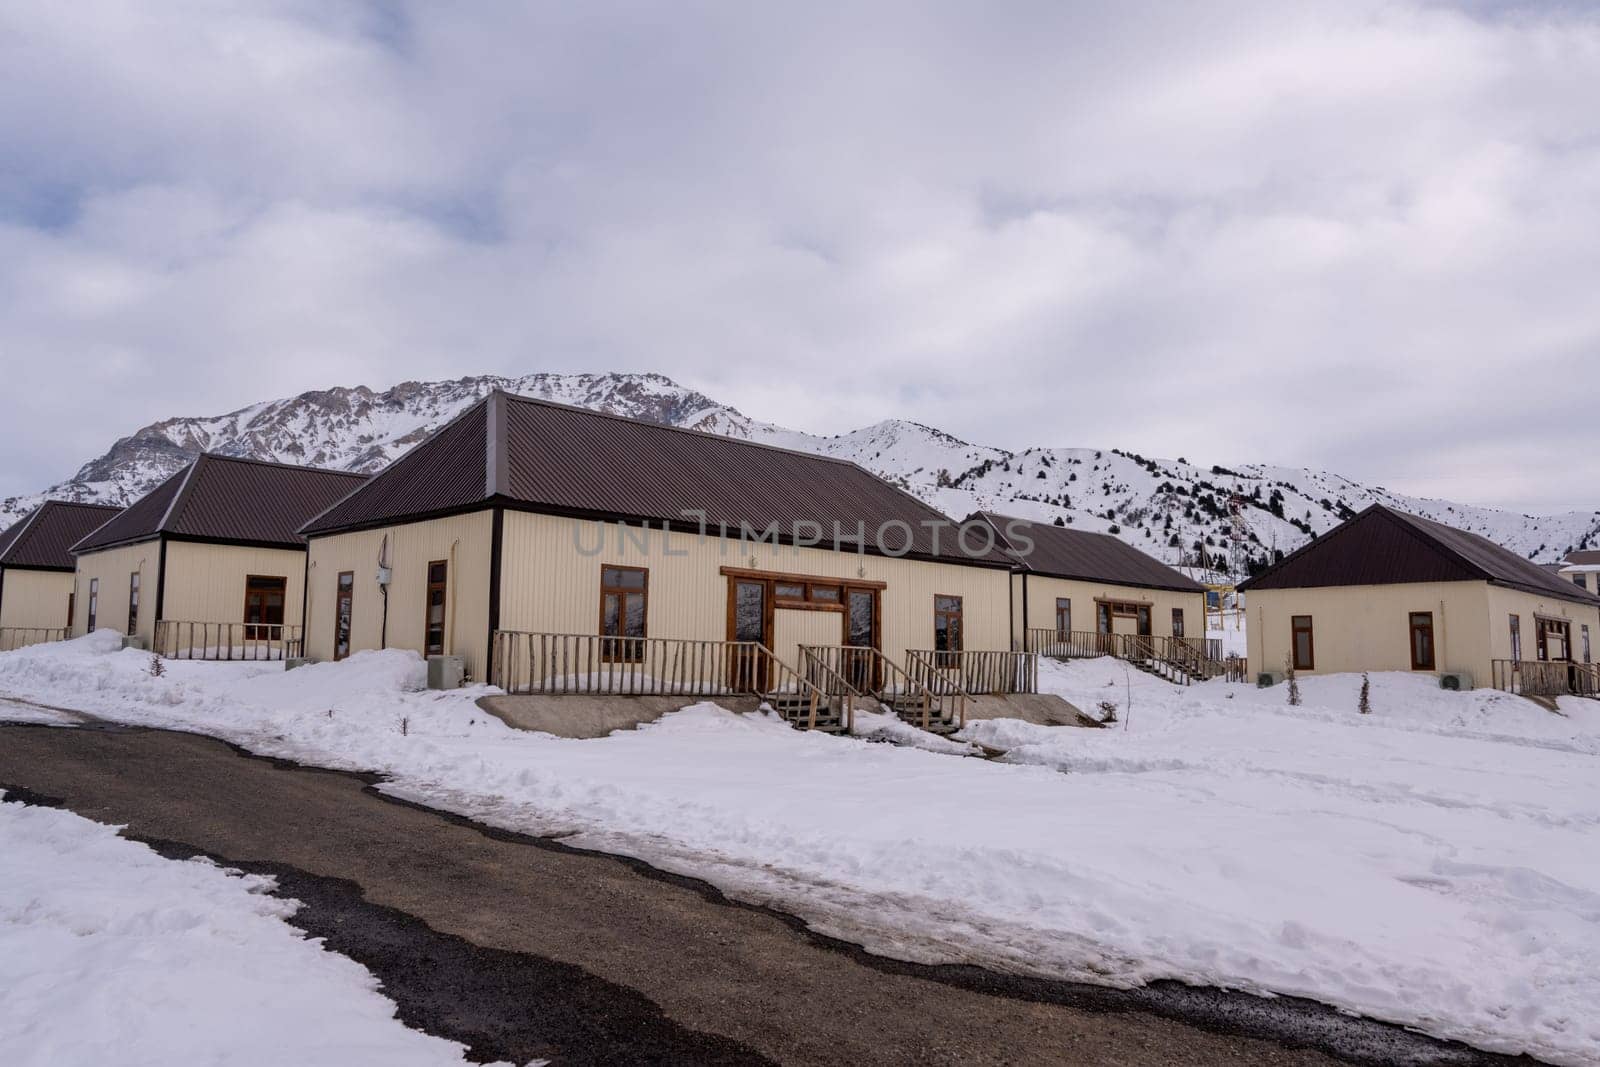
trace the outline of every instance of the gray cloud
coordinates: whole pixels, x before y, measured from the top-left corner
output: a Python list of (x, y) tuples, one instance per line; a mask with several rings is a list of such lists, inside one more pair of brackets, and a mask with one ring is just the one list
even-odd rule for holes
[(1315, 465), (1392, 488), (1532, 509), (1595, 506), (1581, 478), (1599, 441), (1591, 380), (1600, 341), (1600, 18), (1582, 8), (1382, 3), (1042, 6), (984, 13), (969, 5), (830, 8), (608, 6), (446, 9), (443, 5), (123, 4), (12, 4), (0, 16), (0, 343), (7, 382), (0, 405), (0, 494), (36, 489), (134, 427), (165, 415), (207, 413), (327, 384), (534, 370), (659, 370), (769, 420), (827, 433), (890, 416), (915, 417), (984, 443), (1119, 446), (1154, 455)]

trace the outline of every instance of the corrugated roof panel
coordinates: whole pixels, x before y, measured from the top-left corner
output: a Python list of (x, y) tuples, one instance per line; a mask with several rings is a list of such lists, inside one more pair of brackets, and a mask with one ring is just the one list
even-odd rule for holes
[(1010, 553), (1031, 572), (1050, 577), (1096, 581), (1131, 587), (1198, 593), (1205, 590), (1200, 584), (1112, 535), (1029, 521), (990, 512), (981, 512), (1004, 541), (1008, 530), (1017, 530), (1033, 541), (1033, 549), (1024, 555), (1014, 544)]
[(114, 506), (60, 501), (47, 501), (0, 536), (0, 566), (26, 567), (72, 570), (75, 562), (70, 550), (73, 545), (119, 513), (121, 509)]
[(1243, 590), (1349, 586), (1460, 581), (1486, 581), (1553, 598), (1589, 604), (1600, 604), (1596, 597), (1484, 537), (1376, 504), (1302, 548), (1239, 587)]
[[(528, 398), (494, 394), (397, 461), (351, 498), (307, 526), (307, 533), (320, 533), (467, 507), (490, 498), (487, 474), (491, 406), (501, 427), (499, 480), (506, 500), (555, 513), (693, 524), (702, 512), (708, 525), (765, 530), (775, 523), (784, 536), (792, 535), (796, 523), (817, 522), (825, 539), (831, 539), (835, 522), (849, 536), (864, 522), (869, 543), (887, 526), (887, 547), (899, 553), (908, 530), (910, 554), (935, 556), (933, 524), (950, 523), (941, 513), (852, 463)], [(940, 539), (939, 557), (964, 561), (952, 530)], [(995, 551), (980, 562), (1003, 566), (1010, 561)]]
[(367, 481), (365, 475), (205, 454), (75, 546), (79, 553), (165, 534), (204, 540), (298, 547), (305, 544), (298, 527)]

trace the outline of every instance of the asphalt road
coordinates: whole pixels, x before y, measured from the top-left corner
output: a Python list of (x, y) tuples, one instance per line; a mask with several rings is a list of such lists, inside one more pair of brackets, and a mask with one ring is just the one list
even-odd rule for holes
[(0, 786), (22, 802), (57, 804), (96, 820), (127, 825), (126, 834), (173, 856), (205, 855), (235, 867), (277, 875), (281, 894), (305, 902), (294, 923), (377, 973), (408, 1025), (467, 1043), (476, 1059), (567, 1063), (1000, 1064), (1157, 1064), (1512, 1063), (1294, 1000), (1269, 1000), (1166, 984), (1131, 992), (1002, 976), (971, 967), (929, 967), (888, 961), (807, 931), (791, 917), (727, 901), (714, 888), (629, 861), (506, 833), (379, 796), (367, 778), (252, 757), (210, 738), (134, 728), (0, 726)]

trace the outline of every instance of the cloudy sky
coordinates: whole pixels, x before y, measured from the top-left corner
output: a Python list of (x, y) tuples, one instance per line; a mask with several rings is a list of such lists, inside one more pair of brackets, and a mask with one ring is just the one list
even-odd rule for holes
[(536, 371), (658, 370), (760, 418), (821, 433), (907, 416), (987, 444), (1108, 446), (1211, 462), (1271, 461), (1323, 467), (1390, 488), (1537, 511), (1600, 507), (1600, 9), (1586, 6), (1331, 2), (977, 5), (674, 4), (122, 3), (41, 1), (0, 6), (0, 496), (43, 488), (136, 427), (169, 415), (210, 414), (319, 386)]

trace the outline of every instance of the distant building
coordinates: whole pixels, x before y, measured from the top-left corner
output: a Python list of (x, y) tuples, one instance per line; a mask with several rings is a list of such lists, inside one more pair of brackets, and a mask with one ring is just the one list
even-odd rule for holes
[(1553, 567), (1560, 577), (1589, 592), (1600, 594), (1600, 550), (1578, 550), (1570, 553), (1559, 563)]
[(105, 627), (122, 632), (167, 655), (216, 655), (235, 658), (298, 654), (307, 546), (297, 527), (366, 481), (365, 475), (205, 454), (76, 543), (71, 550), (76, 559), (74, 636)]
[(0, 651), (63, 638), (72, 625), (74, 610), (73, 588), (75, 562), (69, 547), (121, 510), (112, 506), (48, 500), (0, 535)]
[(1112, 535), (1024, 520), (991, 512), (978, 512), (967, 521), (984, 521), (994, 529), (1001, 548), (1017, 562), (1012, 581), (1013, 634), (1020, 646), (1041, 652), (1078, 634), (1084, 640), (1108, 634), (1197, 640), (1205, 637), (1205, 588), (1197, 582)]
[(1600, 597), (1480, 536), (1376, 504), (1240, 586), (1248, 595), (1250, 665), (1257, 671), (1280, 671), (1287, 665), (1299, 673), (1409, 671), (1470, 674), (1471, 683), (1532, 692), (1584, 683), (1562, 665), (1592, 663), (1595, 632), (1600, 626)]

